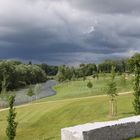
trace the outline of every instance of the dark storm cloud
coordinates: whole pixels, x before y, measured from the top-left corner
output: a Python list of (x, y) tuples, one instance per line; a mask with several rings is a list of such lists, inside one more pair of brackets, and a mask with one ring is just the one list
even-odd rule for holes
[(131, 14), (135, 13), (140, 12), (140, 1), (138, 0), (70, 0), (74, 7), (75, 5), (76, 7), (88, 10), (90, 10), (101, 13), (107, 13), (111, 14), (116, 13), (121, 13), (125, 14), (130, 13), (128, 14), (133, 13)]
[(126, 57), (130, 56), (136, 52), (140, 50), (139, 46), (140, 42), (140, 9), (139, 11), (140, 4), (140, 0), (117, 0), (119, 1), (111, 0), (44, 0), (5, 0), (0, 2), (0, 58), (8, 58), (24, 60), (31, 60), (35, 62), (46, 62), (52, 64), (65, 64), (76, 65), (80, 63), (96, 62), (100, 62), (104, 59)]

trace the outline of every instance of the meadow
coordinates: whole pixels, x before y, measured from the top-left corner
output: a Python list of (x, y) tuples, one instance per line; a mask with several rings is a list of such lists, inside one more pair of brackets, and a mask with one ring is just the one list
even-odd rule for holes
[[(88, 77), (86, 81), (81, 80), (77, 81), (73, 81), (62, 83), (53, 88), (59, 93), (56, 95), (51, 97), (45, 98), (27, 105), (16, 107), (17, 114), (17, 118), (18, 124), (16, 140), (61, 140), (61, 128), (92, 122), (98, 121), (102, 121), (121, 118), (134, 115), (132, 103), (133, 101), (133, 93), (119, 95), (117, 98), (118, 109), (118, 113), (116, 117), (110, 118), (108, 109), (109, 105), (109, 98), (106, 96), (104, 96), (106, 86), (110, 78), (109, 76), (104, 79), (102, 76), (99, 80)], [(132, 91), (132, 76), (127, 77), (127, 84), (123, 85), (122, 83), (121, 76), (117, 76), (116, 80), (118, 84), (118, 93), (129, 92), (127, 91)], [(6, 140), (6, 136), (5, 131), (7, 123), (6, 122), (7, 110), (0, 112), (0, 140)], [(93, 83), (93, 89), (88, 89), (86, 85), (89, 80)], [(94, 96), (96, 95), (103, 95), (101, 96)]]
[[(87, 77), (85, 81), (83, 79), (79, 79), (74, 81), (69, 81), (61, 83), (54, 87), (54, 91), (55, 90), (57, 91), (57, 95), (46, 98), (41, 101), (45, 101), (54, 100), (66, 99), (75, 98), (84, 97), (93, 96), (102, 95), (106, 94), (106, 91), (107, 85), (111, 78), (109, 74), (105, 76), (107, 77), (103, 77), (102, 74), (99, 79), (95, 79), (91, 77)], [(119, 93), (128, 92), (133, 90), (133, 77), (132, 75), (126, 76), (126, 80), (124, 84), (122, 77), (123, 76), (117, 75), (115, 79), (117, 86), (117, 92)], [(89, 89), (87, 86), (87, 84), (90, 80), (91, 81), (93, 85), (93, 88)]]

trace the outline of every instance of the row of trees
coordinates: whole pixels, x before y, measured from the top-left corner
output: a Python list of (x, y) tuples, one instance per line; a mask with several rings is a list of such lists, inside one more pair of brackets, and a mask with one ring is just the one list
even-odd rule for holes
[(58, 76), (58, 81), (62, 82), (68, 80), (73, 80), (83, 77), (84, 80), (86, 77), (87, 76), (89, 76), (97, 73), (97, 68), (96, 64), (81, 64), (79, 68), (71, 67), (69, 67), (65, 65), (60, 66), (59, 68), (57, 78)]
[(131, 67), (129, 61), (129, 59), (124, 59), (122, 60), (107, 60), (102, 63), (98, 64), (99, 65), (92, 63), (94, 64), (80, 64), (80, 66), (78, 68), (65, 66), (65, 65), (59, 67), (58, 72), (58, 80), (61, 82), (68, 80), (73, 80), (78, 78), (83, 77), (83, 79), (86, 79), (86, 76), (91, 76), (92, 74), (93, 78), (97, 77), (98, 79), (99, 73), (101, 73), (105, 75), (105, 73), (111, 73), (112, 67), (115, 67), (115, 72), (120, 74), (125, 73), (130, 73), (131, 71)]
[(112, 67), (112, 66), (115, 67), (115, 72), (120, 73), (129, 72), (130, 70), (130, 68), (129, 59), (123, 59), (121, 60), (106, 60), (102, 63), (98, 65), (98, 71), (101, 72), (107, 73), (111, 73)]
[(44, 63), (42, 64), (38, 64), (38, 66), (44, 70), (46, 74), (46, 75), (51, 76), (55, 76), (58, 72), (58, 66), (54, 66), (48, 65)]

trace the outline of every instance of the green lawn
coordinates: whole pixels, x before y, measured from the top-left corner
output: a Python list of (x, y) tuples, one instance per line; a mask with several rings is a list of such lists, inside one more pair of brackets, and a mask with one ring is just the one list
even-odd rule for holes
[[(74, 81), (73, 81), (62, 83), (54, 87), (58, 94), (54, 96), (43, 99), (42, 101), (54, 100), (63, 99), (79, 97), (83, 97), (99, 95), (106, 94), (106, 89), (108, 81), (109, 83), (110, 77), (108, 76), (105, 78), (102, 77), (98, 79), (100, 80), (94, 79), (92, 77), (88, 77), (87, 80), (83, 81), (84, 80)], [(117, 76), (116, 78), (117, 88), (117, 92), (123, 92), (132, 91), (132, 76), (127, 77), (126, 84), (123, 84), (122, 81), (121, 76)], [(89, 79), (92, 82), (93, 86), (92, 90), (91, 88), (90, 90), (87, 86), (88, 81), (89, 83)]]
[[(98, 121), (111, 120), (108, 116), (108, 97), (90, 97), (92, 98), (87, 98), (63, 100), (44, 102), (38, 103), (34, 103), (30, 105), (25, 107), (17, 108), (17, 120), (19, 123), (17, 131), (17, 135), (16, 140), (60, 140), (60, 132), (61, 128), (90, 122)], [(133, 111), (132, 104), (133, 97), (130, 93), (129, 95), (122, 95), (118, 97), (118, 114), (117, 118), (113, 118), (115, 119), (124, 117), (131, 116), (133, 115)], [(6, 123), (6, 119), (7, 111), (2, 111), (4, 112), (0, 112), (0, 139), (2, 140), (6, 140), (5, 133)]]
[[(110, 120), (108, 113), (108, 106), (109, 108), (108, 100), (109, 100), (107, 96), (99, 97), (94, 97), (94, 95), (101, 95), (105, 94), (106, 86), (110, 78), (100, 78), (99, 80), (90, 77), (85, 81), (81, 80), (77, 81), (68, 82), (60, 84), (53, 88), (59, 93), (54, 96), (45, 98), (26, 106), (17, 108), (17, 120), (19, 123), (17, 130), (16, 140), (60, 140), (60, 130), (65, 127), (97, 121), (101, 121)], [(133, 110), (132, 104), (133, 98), (132, 94), (128, 94), (126, 95), (121, 95), (117, 97), (118, 111), (118, 115), (115, 119), (134, 115)], [(128, 77), (126, 85), (123, 85), (120, 76), (117, 76), (116, 80), (118, 89), (118, 92), (132, 91), (132, 76)], [(0, 114), (0, 140), (6, 140), (5, 130), (6, 128), (6, 121), (7, 111), (2, 111)], [(92, 90), (89, 90), (86, 85), (89, 80), (94, 84)]]

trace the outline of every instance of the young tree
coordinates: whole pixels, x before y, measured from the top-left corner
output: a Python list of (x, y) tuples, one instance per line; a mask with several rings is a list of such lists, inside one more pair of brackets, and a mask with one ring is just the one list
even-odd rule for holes
[(135, 54), (130, 60), (131, 70), (133, 71), (135, 75), (134, 82), (134, 99), (133, 103), (135, 114), (138, 115), (140, 114), (140, 54)]
[(89, 88), (92, 88), (93, 86), (93, 84), (89, 81), (87, 84), (88, 89)]
[(111, 74), (112, 81), (114, 81), (116, 74), (114, 65), (113, 67), (112, 65)]
[(122, 74), (121, 79), (121, 83), (124, 87), (126, 84), (126, 74), (124, 74), (126, 73)]
[(7, 104), (8, 95), (7, 91), (8, 81), (7, 82), (8, 77), (4, 74), (3, 75), (3, 79), (1, 89), (0, 97), (1, 101), (0, 102), (0, 106), (3, 107), (6, 102)]
[(36, 94), (36, 101), (38, 98), (38, 96), (40, 92), (41, 88), (41, 84), (36, 84), (34, 90), (35, 96)]
[(8, 102), (9, 104), (9, 113), (7, 117), (8, 126), (7, 127), (6, 132), (8, 140), (14, 140), (14, 139), (16, 135), (16, 129), (18, 124), (15, 120), (16, 116), (15, 107), (14, 109), (15, 96), (14, 95), (10, 95), (9, 98)]
[(110, 117), (116, 116), (117, 112), (117, 105), (116, 96), (118, 96), (117, 92), (116, 83), (114, 79), (115, 79), (115, 68), (112, 67), (111, 76), (111, 81), (108, 83), (107, 94), (109, 96), (110, 100), (109, 102), (110, 106), (110, 113), (108, 113), (112, 116)]
[(28, 90), (27, 94), (30, 98), (30, 102), (32, 102), (32, 98), (34, 94), (35, 95), (33, 88), (30, 86)]
[(93, 85), (91, 81), (90, 80), (87, 84), (87, 87), (90, 89), (92, 89)]

